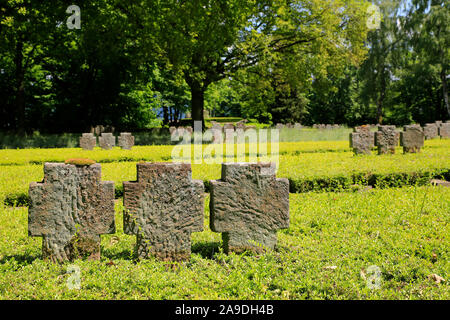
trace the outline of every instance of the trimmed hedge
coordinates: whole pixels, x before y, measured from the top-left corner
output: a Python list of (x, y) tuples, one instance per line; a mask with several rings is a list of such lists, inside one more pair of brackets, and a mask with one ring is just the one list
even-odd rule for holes
[[(394, 188), (409, 186), (423, 186), (429, 184), (431, 179), (438, 179), (450, 181), (450, 169), (443, 169), (434, 171), (403, 173), (391, 173), (387, 174), (371, 173), (361, 173), (350, 176), (343, 176), (308, 178), (300, 179), (288, 178), (290, 185), (290, 193), (323, 192), (339, 192), (357, 190), (356, 186), (365, 187), (369, 186), (377, 189)], [(10, 206), (28, 206), (30, 202), (28, 194), (22, 193), (13, 193), (5, 196), (4, 204)], [(123, 197), (124, 191), (123, 184), (115, 185), (115, 199)], [(205, 191), (209, 193), (211, 188), (209, 179), (204, 181)]]

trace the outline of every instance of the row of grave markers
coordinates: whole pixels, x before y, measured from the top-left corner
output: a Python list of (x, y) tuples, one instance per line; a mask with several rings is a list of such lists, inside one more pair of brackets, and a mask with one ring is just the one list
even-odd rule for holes
[[(92, 150), (96, 147), (97, 143), (97, 137), (92, 133), (83, 133), (80, 139), (80, 147), (84, 150)], [(113, 148), (116, 144), (116, 137), (111, 133), (102, 133), (98, 138), (100, 147), (105, 150), (109, 150)], [(118, 137), (118, 145), (123, 149), (130, 150), (134, 146), (135, 140), (134, 136), (130, 133), (121, 133)]]
[[(29, 189), (30, 203), (28, 221), (28, 236), (39, 236), (43, 238), (42, 249), (44, 259), (61, 262), (78, 258), (100, 259), (100, 235), (115, 233), (114, 182), (101, 180), (101, 164), (91, 164), (85, 159), (75, 159), (60, 163), (45, 163), (44, 168), (44, 181), (31, 183)], [(192, 179), (191, 165), (178, 163), (137, 163), (137, 181), (124, 183), (124, 210), (123, 215), (124, 233), (136, 236), (136, 255), (140, 260), (152, 256), (164, 261), (180, 261), (189, 259), (191, 252), (191, 232), (203, 232), (204, 220), (204, 199), (205, 193), (203, 181)], [(222, 179), (211, 181), (210, 212), (210, 226), (212, 231), (222, 233), (224, 252), (241, 252), (247, 250), (259, 252), (274, 248), (277, 242), (277, 230), (289, 228), (289, 183), (287, 179), (276, 178), (274, 163), (222, 163)]]
[(432, 139), (438, 136), (442, 138), (450, 138), (450, 123), (449, 121), (445, 123), (439, 122), (441, 123), (427, 124), (423, 129), (420, 125), (416, 124), (404, 126), (401, 132), (397, 131), (395, 126), (378, 126), (378, 131), (373, 133), (370, 129), (370, 126), (365, 126), (355, 127), (353, 132), (349, 135), (350, 146), (353, 150), (355, 154), (371, 154), (372, 149), (376, 146), (378, 150), (378, 154), (395, 154), (395, 148), (400, 144), (403, 148), (403, 153), (419, 153), (424, 145), (424, 139)]

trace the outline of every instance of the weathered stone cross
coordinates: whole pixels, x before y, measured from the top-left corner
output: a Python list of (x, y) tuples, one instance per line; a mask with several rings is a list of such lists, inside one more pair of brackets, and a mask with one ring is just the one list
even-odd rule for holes
[(110, 150), (111, 149), (115, 146), (116, 140), (115, 136), (111, 133), (102, 133), (100, 137), (99, 138), (99, 145), (102, 149), (106, 150)]
[(118, 138), (118, 144), (122, 149), (129, 150), (133, 147), (135, 143), (135, 140), (134, 135), (133, 137), (131, 133), (121, 133), (119, 137)]
[(378, 148), (378, 154), (395, 154), (395, 147), (398, 146), (400, 133), (396, 131), (396, 127), (392, 125), (386, 125), (384, 126), (379, 126), (377, 131), (375, 135), (375, 142)]
[(137, 163), (137, 182), (124, 182), (124, 232), (128, 234), (137, 235), (136, 253), (138, 258), (148, 258), (151, 254), (164, 261), (174, 261), (189, 260), (191, 252), (191, 232), (203, 232), (204, 206), (204, 188), (203, 181), (192, 180), (191, 164), (171, 163)]
[(371, 151), (374, 146), (375, 137), (375, 133), (370, 131), (370, 126), (362, 126), (360, 127), (355, 127), (354, 132), (350, 133), (350, 147), (353, 148), (355, 154), (371, 154)]
[(93, 150), (96, 145), (96, 137), (91, 133), (83, 133), (81, 137), (80, 138), (80, 147), (84, 150)]
[(43, 236), (43, 258), (56, 262), (61, 262), (80, 257), (87, 257), (91, 259), (100, 259), (100, 234), (115, 233), (114, 214), (114, 183), (109, 181), (101, 182), (101, 166), (85, 160), (71, 161), (77, 164), (49, 163), (44, 164), (44, 180), (40, 183), (30, 183), (29, 194), (31, 201), (29, 209), (28, 226), (29, 236)]
[(210, 220), (210, 226), (213, 231), (222, 233), (225, 252), (241, 252), (247, 250), (258, 252), (264, 251), (265, 248), (275, 248), (277, 241), (277, 229), (289, 228), (289, 183), (287, 179), (276, 179), (275, 164), (265, 163), (222, 163), (222, 180), (211, 181)]
[(425, 138), (423, 130), (420, 125), (406, 125), (403, 130), (400, 134), (400, 143), (403, 148), (404, 153), (415, 153), (419, 152), (424, 145), (424, 138)]

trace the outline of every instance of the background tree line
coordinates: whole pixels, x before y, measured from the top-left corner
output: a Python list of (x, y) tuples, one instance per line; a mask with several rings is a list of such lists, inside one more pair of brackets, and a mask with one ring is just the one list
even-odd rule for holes
[(450, 4), (442, 0), (397, 0), (375, 1), (384, 16), (378, 29), (368, 30), (367, 23), (369, 2), (360, 0), (266, 0), (197, 0), (193, 1), (173, 0), (104, 0), (80, 2), (81, 14), (81, 29), (68, 30), (66, 9), (73, 1), (2, 0), (0, 7), (0, 130), (19, 132), (80, 132), (98, 124), (111, 125), (119, 129), (138, 130), (161, 124), (177, 123), (187, 111), (196, 120), (202, 120), (205, 109), (215, 116), (239, 116), (264, 122), (339, 123), (351, 125), (367, 123), (421, 123), (450, 118), (448, 87)]

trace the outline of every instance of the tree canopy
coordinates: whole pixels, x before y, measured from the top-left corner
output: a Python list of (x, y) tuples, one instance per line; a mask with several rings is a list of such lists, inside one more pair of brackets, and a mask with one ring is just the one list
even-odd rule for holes
[(341, 123), (351, 125), (374, 122), (399, 124), (449, 119), (450, 115), (448, 96), (449, 36), (450, 5), (442, 0), (403, 0), (374, 1), (382, 14), (381, 25), (370, 29), (370, 2), (361, 0), (249, 0), (193, 0), (112, 0), (84, 1), (79, 4), (81, 12), (81, 29), (69, 29), (66, 24), (70, 14), (65, 11), (73, 2), (63, 0), (55, 4), (47, 1), (7, 0), (0, 4), (0, 115), (0, 131), (30, 132), (34, 130), (60, 132), (80, 132), (98, 124), (109, 125), (128, 130), (139, 130), (162, 124), (176, 123), (189, 112), (194, 120), (203, 120), (205, 109), (217, 116), (239, 116), (264, 122)]

